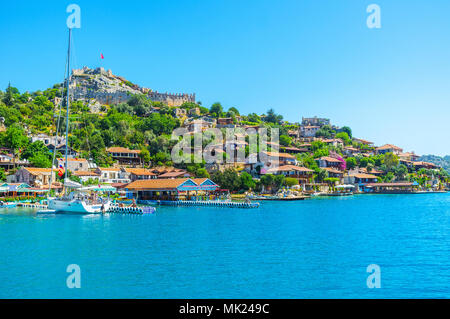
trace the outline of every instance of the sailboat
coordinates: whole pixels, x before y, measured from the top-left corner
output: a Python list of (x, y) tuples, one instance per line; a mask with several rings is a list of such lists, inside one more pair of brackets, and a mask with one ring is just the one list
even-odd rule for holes
[(87, 192), (90, 188), (83, 188), (81, 184), (72, 181), (67, 177), (68, 163), (68, 147), (69, 139), (68, 141), (69, 119), (70, 97), (70, 62), (71, 40), (72, 29), (69, 27), (69, 38), (67, 62), (66, 93), (66, 121), (65, 144), (65, 167), (64, 171), (65, 176), (64, 181), (64, 191), (62, 197), (50, 198), (48, 200), (48, 209), (53, 210), (57, 213), (76, 213), (87, 214), (107, 212), (111, 204), (110, 200), (103, 200), (95, 195), (93, 196), (88, 196)]

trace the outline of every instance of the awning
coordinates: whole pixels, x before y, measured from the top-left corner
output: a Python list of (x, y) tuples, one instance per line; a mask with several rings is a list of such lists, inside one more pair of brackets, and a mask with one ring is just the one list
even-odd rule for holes
[(82, 188), (82, 191), (97, 191), (112, 192), (116, 192), (116, 188), (108, 185), (98, 185), (96, 186), (90, 186)]
[(356, 186), (352, 185), (338, 185), (334, 188), (353, 188)]
[(9, 187), (0, 187), (0, 193), (9, 192)]
[(21, 188), (16, 190), (17, 193), (43, 193), (48, 192), (48, 189), (42, 189), (26, 188)]
[(71, 180), (67, 179), (65, 179), (64, 182), (64, 186), (70, 188), (81, 188), (82, 186), (81, 184)]

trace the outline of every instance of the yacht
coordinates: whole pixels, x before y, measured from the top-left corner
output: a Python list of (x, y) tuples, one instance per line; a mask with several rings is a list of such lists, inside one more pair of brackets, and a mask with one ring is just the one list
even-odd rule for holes
[[(97, 197), (96, 192), (92, 192), (92, 188), (83, 188), (81, 184), (72, 181), (67, 177), (68, 159), (68, 147), (69, 141), (68, 137), (69, 123), (70, 93), (70, 61), (71, 39), (72, 29), (69, 27), (69, 40), (67, 61), (66, 86), (67, 90), (66, 99), (66, 130), (65, 135), (66, 139), (65, 148), (65, 162), (64, 173), (65, 175), (63, 197), (48, 198), (48, 209), (53, 210), (57, 213), (78, 213), (85, 214), (100, 213), (108, 211), (111, 203), (108, 199), (104, 200)], [(87, 193), (91, 191), (91, 196)], [(52, 183), (50, 180), (50, 188)]]

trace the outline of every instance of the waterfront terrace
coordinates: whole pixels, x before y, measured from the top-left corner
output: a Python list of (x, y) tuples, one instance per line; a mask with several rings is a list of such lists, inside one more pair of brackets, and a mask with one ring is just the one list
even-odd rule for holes
[(206, 193), (213, 192), (220, 187), (208, 178), (197, 178), (193, 179), (189, 178), (176, 178), (174, 179), (162, 179), (140, 180), (132, 182), (125, 187), (129, 197), (135, 198), (138, 200), (173, 200), (171, 201), (179, 200), (181, 195), (185, 195), (189, 199), (190, 192), (194, 192), (197, 196), (199, 192)]
[(390, 194), (401, 193), (411, 193), (417, 191), (418, 189), (419, 184), (415, 182), (394, 182), (390, 183), (370, 183), (365, 185), (365, 188), (367, 192), (378, 193), (383, 194), (387, 194), (392, 193)]

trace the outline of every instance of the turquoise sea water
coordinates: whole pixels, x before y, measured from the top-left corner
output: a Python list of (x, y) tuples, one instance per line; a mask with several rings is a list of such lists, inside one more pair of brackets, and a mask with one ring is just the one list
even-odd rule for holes
[[(264, 202), (259, 209), (194, 208), (158, 207), (156, 214), (143, 216), (109, 215), (105, 216), (59, 215), (36, 215), (33, 210), (0, 209), (0, 298), (426, 298), (450, 298), (450, 193), (444, 194), (391, 195), (363, 195), (341, 198), (320, 198), (295, 202)], [(370, 263), (381, 266), (381, 289), (369, 289), (366, 284), (367, 274), (366, 269)], [(68, 264), (78, 264), (81, 269), (81, 289), (68, 289), (66, 283)]]

